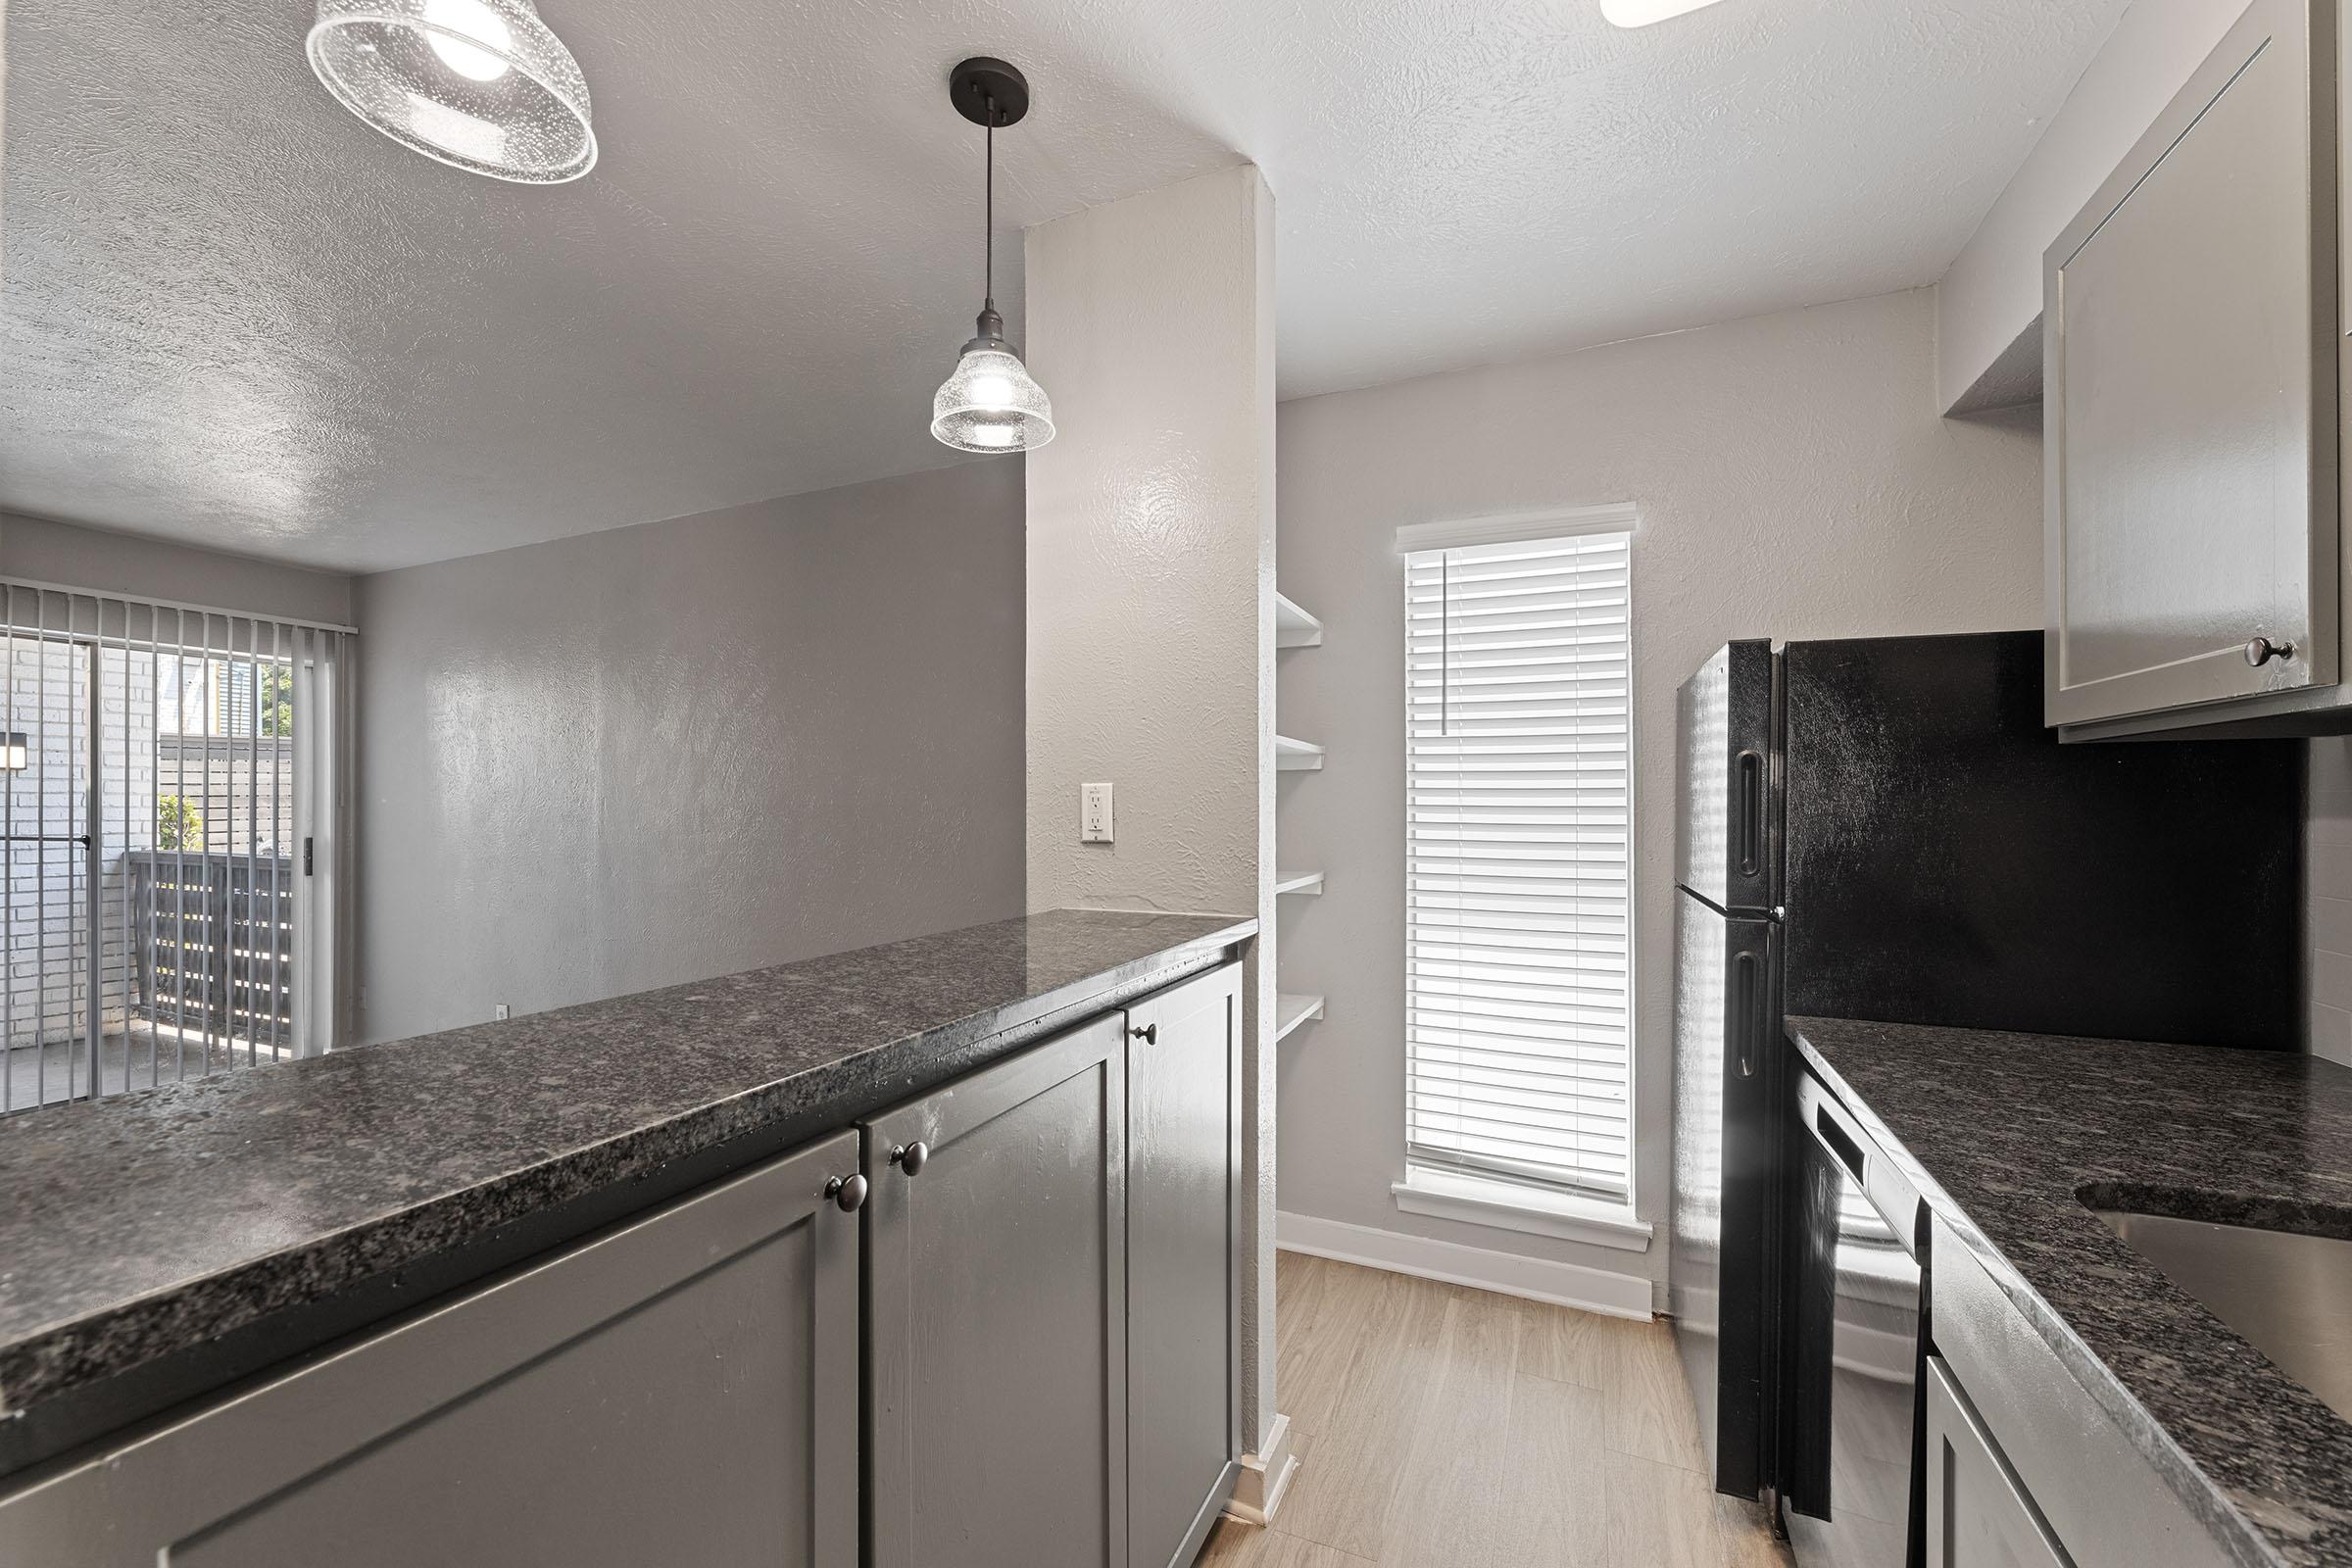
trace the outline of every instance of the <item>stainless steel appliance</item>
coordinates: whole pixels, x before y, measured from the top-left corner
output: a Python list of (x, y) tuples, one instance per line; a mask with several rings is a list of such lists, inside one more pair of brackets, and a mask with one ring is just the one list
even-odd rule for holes
[(1794, 1251), (1806, 1244), (1797, 1188), (1817, 1139), (1797, 1122), (1795, 1057), (1781, 1036), (1784, 1013), (2295, 1050), (2300, 1042), (2304, 752), (2291, 740), (2062, 746), (2042, 724), (2039, 632), (1724, 646), (1679, 691), (1672, 1313), (1718, 1490), (1817, 1518), (1835, 1518), (1839, 1489), (1823, 1455), (1827, 1413), (1795, 1398)]
[(1786, 1515), (1791, 1545), (1808, 1568), (1886, 1568), (1924, 1561), (1924, 1305), (1919, 1258), (1925, 1248), (1926, 1217), (1916, 1189), (1817, 1079), (1801, 1074), (1796, 1078), (1796, 1111), (1805, 1136), (1793, 1158), (1797, 1197), (1789, 1293), (1793, 1322), (1790, 1401), (1804, 1418), (1794, 1423), (1792, 1467), (1827, 1479), (1827, 1491)]
[(2343, 1305), (2352, 1299), (2352, 1239), (2193, 1219), (2101, 1206), (2092, 1210), (2119, 1238), (2340, 1416), (2352, 1422), (2352, 1326)]

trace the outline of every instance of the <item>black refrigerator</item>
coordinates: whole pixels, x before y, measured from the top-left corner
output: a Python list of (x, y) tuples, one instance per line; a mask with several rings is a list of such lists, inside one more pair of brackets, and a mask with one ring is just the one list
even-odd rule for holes
[(1804, 1152), (1793, 1147), (1794, 1054), (1782, 1039), (1785, 1014), (2295, 1050), (2302, 1039), (2304, 757), (2301, 741), (2158, 742), (2061, 746), (2043, 724), (2040, 632), (1725, 645), (1679, 689), (1671, 1311), (1719, 1491), (1767, 1500), (1803, 1492), (1802, 1455), (1816, 1451), (1788, 1375), (1788, 1231)]

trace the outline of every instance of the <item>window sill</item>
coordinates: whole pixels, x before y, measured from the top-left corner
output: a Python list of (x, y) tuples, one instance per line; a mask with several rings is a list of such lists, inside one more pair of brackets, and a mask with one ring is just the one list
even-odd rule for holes
[(1637, 1218), (1630, 1204), (1540, 1192), (1516, 1185), (1408, 1165), (1406, 1179), (1392, 1184), (1392, 1193), (1399, 1210), (1642, 1253), (1649, 1249), (1654, 1227)]

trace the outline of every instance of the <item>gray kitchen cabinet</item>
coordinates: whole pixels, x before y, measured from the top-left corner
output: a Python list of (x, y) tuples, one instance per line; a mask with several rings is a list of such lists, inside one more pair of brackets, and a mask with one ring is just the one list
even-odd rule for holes
[(829, 1568), (1179, 1568), (1192, 1561), (1229, 1495), (1239, 1468), (1241, 968), (1229, 962), (1025, 1049), (815, 1144), (207, 1401), (0, 1494), (0, 1564), (53, 1568), (519, 1565), (762, 1564)]
[(1240, 965), (1229, 965), (1147, 998), (1127, 1012), (1129, 1552), (1131, 1568), (1179, 1568), (1192, 1562), (1233, 1489), (1240, 1455), (1239, 1337), (1241, 1028)]
[(2045, 720), (2078, 739), (2342, 709), (2338, 474), (2339, 378), (2335, 0), (2256, 0), (2045, 257)]
[(1124, 1568), (1128, 1558), (1126, 1108), (1124, 1014), (1110, 1013), (868, 1120), (866, 1487), (871, 1568)]
[(650, 1563), (854, 1566), (858, 1563), (859, 1224), (827, 1190), (858, 1171), (858, 1137), (844, 1132), (688, 1198), (72, 1466), (0, 1502), (0, 1562), (58, 1568), (414, 1568), (419, 1564), (639, 1568)]
[(1926, 1396), (1927, 1568), (2073, 1568), (2031, 1498), (1958, 1389), (1944, 1360), (1930, 1356)]
[[(1934, 1222), (1928, 1252), (1933, 1262), (1928, 1293), (1932, 1344), (1927, 1384), (1928, 1563), (1934, 1568), (1975, 1568), (1984, 1563), (2070, 1563), (2079, 1568), (2220, 1568), (2231, 1558), (2147, 1455), (2133, 1430), (2082, 1383), (1994, 1276), (1985, 1256), (1940, 1214)], [(2037, 1538), (2059, 1556), (2033, 1555)]]

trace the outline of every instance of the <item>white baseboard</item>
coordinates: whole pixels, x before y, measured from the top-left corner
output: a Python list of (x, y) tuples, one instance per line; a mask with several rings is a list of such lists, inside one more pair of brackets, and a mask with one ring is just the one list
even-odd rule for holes
[(1278, 1249), (1632, 1319), (1648, 1320), (1652, 1315), (1652, 1286), (1647, 1277), (1472, 1247), (1285, 1211), (1276, 1212)]
[(1225, 1504), (1225, 1514), (1260, 1528), (1271, 1524), (1300, 1464), (1291, 1448), (1289, 1416), (1276, 1414), (1261, 1452), (1240, 1457), (1235, 1485)]

